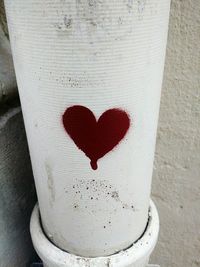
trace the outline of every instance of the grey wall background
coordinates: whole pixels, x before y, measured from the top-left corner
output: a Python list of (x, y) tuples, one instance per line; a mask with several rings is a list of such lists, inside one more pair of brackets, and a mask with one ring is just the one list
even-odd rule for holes
[(160, 238), (152, 260), (159, 263), (164, 267), (200, 267), (200, 0), (172, 0), (167, 54), (161, 105), (160, 116), (157, 140), (155, 167), (153, 179), (153, 187), (152, 194), (159, 210), (161, 225)]
[(24, 126), (20, 105), (17, 95), (17, 91), (11, 54), (9, 44), (4, 11), (3, 6), (3, 2), (0, 0), (0, 267), (21, 267), (30, 266), (29, 262), (33, 261), (36, 256), (32, 246), (29, 231), (29, 224), (31, 212), (36, 200), (34, 185), (29, 155)]
[(4, 115), (1, 115), (0, 120), (0, 267), (25, 267), (34, 255), (29, 233), (29, 222), (32, 208), (36, 200), (35, 195), (32, 177), (32, 173), (26, 140), (25, 132), (22, 117), (21, 110), (17, 101), (13, 101), (13, 102), (4, 106)]
[[(161, 223), (161, 230), (158, 244), (153, 254), (151, 261), (159, 264), (163, 267), (200, 267), (200, 261), (200, 0), (172, 0), (168, 45), (159, 123), (153, 180), (152, 196), (158, 206)], [(29, 217), (35, 201), (35, 194), (22, 117), (18, 100), (16, 100), (16, 83), (14, 78), (6, 27), (2, 1), (0, 0), (0, 117), (0, 267), (23, 267), (34, 255), (32, 248), (28, 229)]]

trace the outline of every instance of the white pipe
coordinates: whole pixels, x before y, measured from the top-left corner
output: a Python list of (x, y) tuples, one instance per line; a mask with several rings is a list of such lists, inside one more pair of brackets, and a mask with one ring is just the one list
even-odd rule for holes
[(106, 256), (117, 252), (130, 246), (142, 235), (147, 224), (153, 162), (162, 78), (166, 46), (170, 0), (142, 0), (138, 1), (128, 0), (70, 0), (66, 1), (50, 0), (5, 0), (14, 61), (29, 145), (39, 203), (43, 227), (48, 238), (58, 247), (71, 253), (86, 257)]
[(147, 227), (145, 232), (141, 239), (140, 239), (132, 246), (125, 250), (113, 255), (109, 256), (99, 257), (93, 258), (89, 258), (77, 256), (63, 251), (54, 246), (47, 238), (44, 234), (40, 223), (39, 210), (37, 204), (34, 209), (31, 217), (31, 221), (30, 226), (31, 234), (34, 246), (39, 255), (43, 261), (44, 267), (110, 267), (145, 267), (149, 266), (154, 267), (160, 267), (156, 265), (148, 265), (149, 257), (153, 250), (157, 241), (158, 234), (159, 228), (159, 220), (157, 211), (155, 206), (152, 201), (150, 204), (149, 219)]

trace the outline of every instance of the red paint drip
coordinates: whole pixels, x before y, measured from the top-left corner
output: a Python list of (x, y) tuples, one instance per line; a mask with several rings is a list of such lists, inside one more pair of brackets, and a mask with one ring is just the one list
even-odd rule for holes
[(90, 164), (93, 170), (97, 170), (98, 166), (97, 164), (97, 160), (93, 160), (95, 161), (91, 160)]
[(83, 106), (72, 106), (67, 109), (63, 115), (63, 124), (66, 131), (72, 139), (79, 149), (81, 149), (91, 161), (90, 163), (93, 170), (95, 170), (98, 168), (97, 161), (119, 144), (126, 134), (130, 126), (130, 121), (129, 117), (126, 112), (120, 109), (110, 109), (104, 112), (97, 121), (92, 111), (87, 108)]

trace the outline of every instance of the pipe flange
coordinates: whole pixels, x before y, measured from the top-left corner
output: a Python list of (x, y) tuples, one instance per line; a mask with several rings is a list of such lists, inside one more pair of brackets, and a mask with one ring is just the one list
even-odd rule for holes
[(31, 219), (30, 226), (31, 235), (34, 247), (43, 262), (45, 267), (143, 267), (147, 266), (150, 256), (156, 244), (158, 236), (159, 230), (159, 219), (157, 210), (152, 200), (150, 203), (148, 224), (144, 233), (142, 237), (129, 248), (118, 253), (107, 257), (86, 258), (74, 255), (66, 252), (58, 248), (53, 244), (49, 241), (45, 235), (41, 226), (40, 216), (38, 204), (37, 203), (32, 213)]

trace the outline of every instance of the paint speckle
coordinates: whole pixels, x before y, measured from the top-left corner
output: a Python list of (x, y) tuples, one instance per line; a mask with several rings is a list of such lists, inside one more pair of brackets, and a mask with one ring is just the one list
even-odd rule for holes
[(119, 200), (119, 195), (117, 191), (113, 191), (111, 194), (112, 198), (114, 198), (118, 200)]
[[(109, 184), (107, 180), (93, 179), (89, 180), (81, 179), (77, 179), (75, 183), (68, 188), (64, 188), (70, 193), (72, 188), (74, 196), (75, 203), (79, 206), (79, 210), (83, 209), (87, 209), (89, 213), (90, 212), (95, 213), (102, 212), (103, 209), (107, 210), (107, 205), (113, 205), (112, 213), (114, 213), (118, 211), (121, 206), (121, 209), (126, 209), (135, 212), (135, 206), (131, 203), (125, 203), (125, 201), (122, 201), (120, 194), (111, 184)], [(100, 201), (105, 200), (106, 198), (107, 200), (104, 206), (100, 205), (102, 206), (97, 205), (98, 201)], [(107, 221), (107, 225), (111, 225), (111, 221)], [(115, 202), (117, 202), (117, 204), (117, 208)]]
[(78, 204), (74, 204), (74, 209), (78, 209), (79, 205)]
[(64, 24), (67, 29), (69, 29), (72, 25), (72, 18), (68, 18), (68, 17), (66, 14), (64, 17)]

